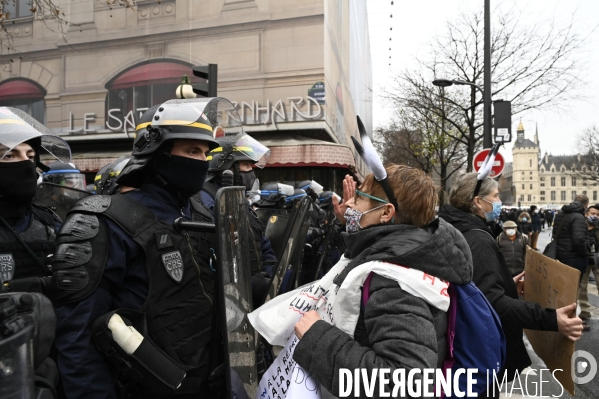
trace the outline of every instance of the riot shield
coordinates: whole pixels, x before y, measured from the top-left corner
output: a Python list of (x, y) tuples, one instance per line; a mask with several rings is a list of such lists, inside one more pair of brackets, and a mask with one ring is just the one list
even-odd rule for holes
[(259, 380), (256, 367), (256, 355), (255, 332), (247, 317), (252, 310), (252, 300), (250, 280), (251, 276), (249, 260), (249, 224), (246, 216), (244, 187), (225, 187), (218, 190), (215, 200), (215, 222), (218, 247), (218, 297), (220, 308), (225, 310), (226, 320), (221, 320), (222, 335), (226, 369), (231, 371), (225, 374), (231, 398), (254, 398)]
[(275, 215), (273, 214), (267, 221), (264, 235), (269, 239), (272, 248), (275, 253), (277, 259), (280, 259), (286, 242), (286, 236), (287, 228), (289, 224), (290, 216), (289, 214), (285, 214)]
[(265, 303), (274, 297), (280, 292), (281, 288), (287, 285), (289, 287), (294, 280), (298, 267), (302, 260), (301, 256), (308, 228), (306, 221), (306, 217), (310, 206), (310, 201), (309, 197), (305, 197), (294, 203), (292, 211), (285, 236), (285, 245), (280, 258), (269, 288), (263, 303)]
[(64, 221), (68, 212), (78, 201), (91, 195), (92, 193), (66, 186), (49, 183), (42, 183), (38, 185), (36, 196), (34, 200), (34, 204), (51, 209)]
[(256, 208), (255, 211), (260, 221), (264, 226), (268, 226), (269, 219), (273, 216), (288, 216), (289, 214), (288, 210), (277, 208)]

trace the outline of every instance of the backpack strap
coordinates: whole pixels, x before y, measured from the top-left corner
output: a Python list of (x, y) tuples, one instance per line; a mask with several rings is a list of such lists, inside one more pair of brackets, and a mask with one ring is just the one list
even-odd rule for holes
[(370, 294), (370, 284), (374, 273), (370, 272), (363, 285), (362, 290), (362, 305), (363, 309), (365, 309), (367, 301), (368, 301)]

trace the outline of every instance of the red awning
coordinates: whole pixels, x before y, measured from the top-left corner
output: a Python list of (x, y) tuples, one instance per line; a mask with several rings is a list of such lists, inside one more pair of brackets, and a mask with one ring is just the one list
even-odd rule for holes
[(26, 80), (14, 79), (0, 84), (0, 101), (4, 100), (25, 99), (43, 99), (45, 95), (44, 91), (38, 86), (32, 82)]
[(266, 167), (288, 167), (311, 166), (327, 166), (351, 168), (355, 167), (355, 163), (352, 150), (348, 147), (337, 145), (325, 145), (303, 145), (281, 146), (270, 146), (271, 154)]
[(193, 73), (190, 67), (179, 63), (167, 62), (156, 62), (139, 66), (126, 71), (106, 86), (110, 90), (164, 83), (180, 83), (182, 75), (186, 75), (193, 79)]

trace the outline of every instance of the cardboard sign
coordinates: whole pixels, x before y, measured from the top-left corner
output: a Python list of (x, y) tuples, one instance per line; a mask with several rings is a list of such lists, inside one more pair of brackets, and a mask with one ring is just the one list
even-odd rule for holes
[[(577, 302), (580, 271), (548, 257), (527, 247), (525, 270), (525, 278), (524, 299), (528, 302), (534, 302), (545, 308), (560, 308)], [(575, 349), (575, 343), (558, 332), (524, 330), (526, 335), (537, 355), (544, 361), (550, 370), (562, 369), (555, 372), (555, 377), (570, 394), (574, 396), (574, 382), (572, 378), (571, 360)]]

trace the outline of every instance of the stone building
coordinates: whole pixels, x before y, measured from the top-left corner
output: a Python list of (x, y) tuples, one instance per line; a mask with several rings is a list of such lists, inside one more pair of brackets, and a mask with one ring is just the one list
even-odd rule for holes
[(586, 156), (580, 154), (556, 156), (546, 153), (541, 158), (541, 153), (537, 130), (532, 141), (525, 137), (525, 131), (521, 121), (517, 130), (517, 138), (512, 150), (513, 158), (512, 169), (509, 174), (507, 164), (506, 171), (500, 180), (502, 202), (507, 205), (526, 207), (531, 205), (557, 207), (572, 202), (577, 194), (586, 194), (592, 202), (597, 202), (599, 189), (597, 182), (589, 181), (584, 177), (586, 171), (593, 167)]
[(69, 24), (62, 35), (50, 29), (27, 8), (28, 0), (16, 0), (12, 24), (6, 24), (13, 38), (13, 46), (19, 54), (0, 55), (0, 105), (16, 106), (30, 113), (70, 143), (75, 163), (91, 177), (104, 164), (131, 151), (133, 132), (140, 115), (152, 105), (173, 98), (183, 75), (192, 76), (192, 65), (218, 64), (218, 95), (227, 98), (236, 104), (246, 131), (272, 148), (271, 160), (261, 176), (262, 181), (275, 180), (316, 179), (327, 189), (340, 189), (342, 177), (347, 173), (362, 176), (367, 171), (354, 151), (350, 136), (357, 136), (356, 115), (360, 116), (368, 130), (372, 128), (371, 69), (366, 3), (359, 0), (138, 0), (135, 9), (118, 8), (97, 0), (53, 0), (62, 7)]

